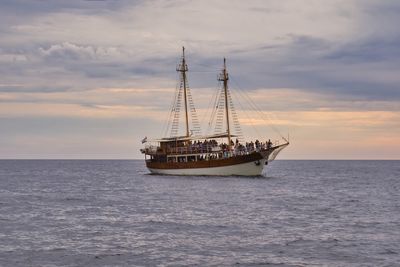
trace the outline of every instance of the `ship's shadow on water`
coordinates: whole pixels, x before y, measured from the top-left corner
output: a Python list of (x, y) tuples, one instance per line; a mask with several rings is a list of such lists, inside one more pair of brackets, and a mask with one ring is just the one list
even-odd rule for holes
[(173, 179), (221, 179), (219, 180), (228, 179), (230, 180), (235, 179), (253, 179), (264, 180), (277, 179), (281, 177), (263, 175), (253, 176), (233, 175), (212, 175), (214, 176), (206, 175), (175, 175), (161, 174), (157, 174), (148, 172), (146, 173), (142, 173), (146, 176), (157, 177), (168, 179), (168, 178)]

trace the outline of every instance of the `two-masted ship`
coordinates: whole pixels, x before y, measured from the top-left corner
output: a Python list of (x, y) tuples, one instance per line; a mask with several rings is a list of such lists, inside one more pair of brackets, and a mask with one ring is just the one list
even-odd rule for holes
[[(229, 111), (233, 104), (228, 85), (229, 78), (225, 58), (222, 71), (218, 78), (221, 85), (220, 92), (217, 96), (212, 114), (215, 119), (215, 132), (207, 135), (202, 135), (199, 130), (199, 126), (195, 112), (193, 101), (188, 84), (187, 73), (188, 69), (183, 48), (182, 59), (176, 70), (180, 73), (180, 77), (171, 110), (171, 114), (169, 124), (171, 129), (170, 136), (151, 140), (143, 139), (141, 143), (147, 143), (141, 151), (145, 156), (146, 165), (151, 173), (171, 175), (202, 175), (225, 176), (235, 175), (246, 176), (258, 176), (262, 174), (264, 166), (276, 158), (279, 152), (290, 143), (284, 138), (284, 143), (272, 142), (264, 138), (264, 142), (259, 140), (251, 141), (245, 140), (239, 130), (239, 134), (232, 133), (232, 124), (236, 124), (235, 129), (239, 128), (236, 112)], [(183, 105), (183, 117), (185, 134), (179, 134), (179, 123), (181, 119), (181, 109)], [(189, 125), (189, 119), (194, 125), (192, 130)]]

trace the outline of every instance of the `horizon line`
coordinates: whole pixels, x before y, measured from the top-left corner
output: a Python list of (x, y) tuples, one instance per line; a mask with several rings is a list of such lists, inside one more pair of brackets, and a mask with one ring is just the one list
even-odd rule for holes
[[(87, 160), (109, 160), (109, 161), (113, 160), (118, 161), (118, 160), (123, 161), (135, 161), (139, 160), (141, 161), (145, 159), (131, 158), (0, 158), (0, 161), (13, 160), (78, 160), (82, 161)], [(358, 159), (357, 158), (351, 159), (340, 159), (336, 158), (332, 159), (315, 159), (309, 158), (311, 159), (276, 159), (273, 161), (400, 161), (400, 157), (399, 159)]]

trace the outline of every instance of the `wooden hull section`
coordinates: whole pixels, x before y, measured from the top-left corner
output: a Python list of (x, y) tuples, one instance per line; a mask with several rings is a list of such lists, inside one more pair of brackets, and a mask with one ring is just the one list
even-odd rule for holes
[(247, 155), (243, 155), (224, 159), (187, 162), (146, 162), (147, 167), (151, 172), (156, 174), (179, 175), (202, 175), (225, 176), (233, 175), (250, 176), (257, 176), (261, 175), (265, 163), (268, 157), (265, 153), (260, 153), (258, 152)]

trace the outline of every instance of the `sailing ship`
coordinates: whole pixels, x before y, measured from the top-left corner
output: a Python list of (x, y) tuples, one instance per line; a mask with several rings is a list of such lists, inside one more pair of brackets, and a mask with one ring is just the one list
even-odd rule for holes
[[(176, 175), (198, 175), (229, 176), (233, 175), (242, 176), (258, 176), (262, 174), (264, 166), (276, 158), (280, 151), (289, 145), (289, 141), (285, 137), (283, 143), (267, 141), (261, 143), (259, 140), (246, 142), (241, 133), (236, 112), (229, 110), (234, 107), (228, 85), (229, 77), (226, 66), (226, 61), (224, 57), (223, 68), (218, 78), (221, 86), (213, 113), (216, 127), (214, 133), (206, 135), (201, 135), (194, 105), (187, 79), (188, 68), (185, 57), (185, 50), (183, 46), (182, 59), (176, 70), (180, 77), (171, 110), (170, 117), (167, 128), (171, 128), (170, 136), (148, 141), (146, 136), (142, 141), (146, 145), (141, 150), (145, 157), (145, 163), (150, 172), (155, 174)], [(179, 136), (179, 123), (181, 119), (180, 111), (183, 104), (185, 133)], [(233, 133), (232, 124), (236, 124), (235, 128), (239, 133)], [(190, 128), (189, 119), (194, 126)]]

